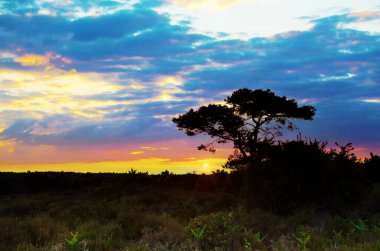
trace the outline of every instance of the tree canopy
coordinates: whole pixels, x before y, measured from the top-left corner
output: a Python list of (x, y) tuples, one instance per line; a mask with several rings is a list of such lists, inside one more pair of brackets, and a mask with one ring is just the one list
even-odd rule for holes
[(253, 90), (244, 88), (235, 91), (225, 99), (226, 104), (222, 105), (218, 104), (210, 104), (206, 106), (202, 106), (195, 110), (191, 109), (186, 113), (172, 119), (179, 129), (183, 131), (189, 136), (203, 134), (211, 136), (214, 140), (208, 144), (199, 146), (198, 149), (212, 149), (213, 143), (221, 143), (232, 142), (236, 150), (243, 160), (253, 160), (261, 144), (266, 143), (273, 143), (277, 136), (281, 136), (284, 128), (291, 130), (296, 129), (291, 119), (297, 119), (312, 120), (315, 114), (315, 108), (311, 106), (298, 106), (297, 102), (293, 99), (289, 99), (284, 96), (278, 96), (269, 89), (265, 90), (259, 89)]

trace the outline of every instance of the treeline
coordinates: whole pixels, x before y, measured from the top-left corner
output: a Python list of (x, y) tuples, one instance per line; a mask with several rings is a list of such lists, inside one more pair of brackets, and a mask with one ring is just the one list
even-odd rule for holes
[(0, 195), (37, 193), (48, 192), (52, 194), (57, 193), (99, 192), (104, 195), (116, 197), (128, 194), (149, 192), (154, 190), (181, 191), (216, 195), (225, 195), (236, 198), (233, 203), (239, 203), (251, 207), (258, 207), (271, 210), (277, 213), (288, 213), (298, 209), (307, 207), (336, 212), (354, 207), (361, 203), (366, 203), (374, 210), (380, 210), (380, 203), (368, 200), (373, 184), (380, 182), (380, 156), (372, 154), (364, 160), (358, 159), (353, 152), (353, 146), (349, 144), (332, 149), (328, 149), (325, 142), (300, 139), (296, 140), (261, 146), (260, 162), (245, 162), (238, 158), (231, 157), (225, 167), (233, 171), (219, 170), (209, 175), (199, 175), (191, 173), (183, 175), (177, 175), (164, 171), (156, 176), (131, 170), (125, 173), (82, 173), (47, 172), (9, 173), (0, 173)]

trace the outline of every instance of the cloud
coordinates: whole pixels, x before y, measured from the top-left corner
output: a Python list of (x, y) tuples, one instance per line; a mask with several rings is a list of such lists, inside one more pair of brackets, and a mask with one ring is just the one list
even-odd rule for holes
[(131, 151), (133, 152), (129, 152), (129, 154), (134, 155), (139, 155), (144, 153), (144, 151)]
[(370, 99), (366, 99), (362, 100), (363, 102), (372, 103), (380, 103), (380, 98), (372, 98)]
[[(93, 4), (87, 1), (57, 2), (57, 16), (38, 13), (42, 8), (48, 8), (52, 3), (42, 1), (25, 3), (19, 2), (6, 2), (6, 6), (12, 6), (15, 13), (4, 13), (0, 15), (0, 53), (7, 56), (0, 60), (0, 127), (4, 128), (0, 134), (1, 140), (19, 142), (26, 145), (76, 146), (81, 145), (142, 142), (146, 143), (183, 138), (170, 121), (171, 117), (203, 104), (221, 101), (234, 90), (241, 87), (256, 88), (270, 88), (281, 95), (312, 102), (317, 108), (316, 120), (308, 123), (300, 122), (300, 128), (312, 137), (342, 140), (350, 139), (361, 143), (370, 142), (375, 145), (380, 139), (370, 133), (380, 126), (378, 110), (380, 63), (379, 35), (349, 28), (344, 25), (361, 20), (378, 19), (377, 12), (350, 13), (311, 20), (312, 28), (306, 31), (291, 31), (268, 37), (257, 37), (244, 41), (237, 39), (227, 39), (221, 40), (195, 33), (185, 24), (173, 24), (168, 17), (151, 9), (162, 2), (143, 1), (123, 9), (118, 2), (105, 1), (94, 10)], [(83, 10), (93, 10), (91, 15), (78, 15)], [(235, 1), (221, 1), (229, 5)], [(210, 4), (209, 0), (198, 4)]]
[(18, 63), (24, 66), (33, 66), (48, 65), (50, 60), (49, 58), (44, 56), (33, 54), (26, 54), (26, 55), (19, 57), (13, 59), (13, 61)]
[(342, 141), (352, 141), (362, 144), (366, 142), (378, 142), (379, 138), (370, 132), (380, 126), (380, 122), (377, 118), (378, 108), (375, 101), (371, 106), (363, 104), (362, 100), (376, 100), (380, 93), (378, 78), (379, 74), (380, 51), (378, 45), (379, 35), (372, 34), (342, 27), (341, 23), (349, 23), (358, 20), (348, 15), (340, 15), (314, 20), (315, 27), (309, 31), (284, 33), (268, 38), (255, 38), (248, 41), (217, 41), (200, 46), (204, 50), (209, 51), (209, 58), (215, 63), (225, 64), (218, 67), (201, 68), (190, 72), (183, 77), (190, 80), (184, 83), (185, 90), (208, 90), (204, 93), (219, 93), (223, 91), (227, 93), (237, 88), (271, 88), (277, 93), (298, 99), (314, 100), (314, 104), (317, 108), (317, 117), (312, 123), (300, 122), (301, 127), (304, 132), (318, 138)]
[(145, 10), (128, 10), (126, 11), (120, 11), (112, 14), (93, 17), (87, 17), (78, 19), (71, 23), (71, 30), (73, 33), (72, 39), (82, 41), (92, 41), (103, 38), (112, 39), (122, 38), (124, 36), (138, 36), (153, 29), (158, 24), (160, 24), (166, 21), (165, 17), (159, 15), (153, 11)]
[(171, 0), (167, 2), (183, 7), (188, 8), (192, 10), (212, 10), (210, 11), (217, 10), (221, 10), (225, 9), (242, 2), (247, 1), (245, 0), (195, 0), (191, 1), (185, 0)]
[(359, 19), (359, 21), (365, 20), (378, 19), (380, 18), (380, 11), (378, 10), (363, 10), (359, 11), (354, 11), (350, 13), (350, 15), (358, 19)]
[(116, 83), (112, 84), (109, 80), (106, 81), (102, 75), (95, 73), (80, 73), (73, 71), (66, 71), (53, 68), (41, 71), (37, 70), (31, 71), (27, 71), (7, 69), (0, 69), (1, 78), (0, 79), (0, 86), (3, 92), (8, 98), (2, 99), (0, 101), (1, 106), (0, 111), (5, 111), (9, 110), (26, 112), (30, 114), (30, 117), (36, 118), (49, 114), (73, 114), (79, 117), (92, 117), (93, 119), (101, 115), (101, 108), (106, 107), (115, 103), (111, 101), (93, 100), (82, 100), (91, 96), (99, 94), (111, 94), (124, 88)]
[[(65, 57), (82, 60), (87, 60), (100, 58), (103, 59), (121, 55), (126, 56), (168, 56), (178, 53), (184, 53), (194, 51), (191, 47), (192, 43), (198, 40), (207, 37), (199, 35), (186, 33), (190, 30), (186, 27), (171, 25), (169, 19), (159, 14), (152, 10), (144, 9), (135, 9), (133, 10), (123, 10), (110, 14), (93, 17), (85, 17), (71, 21), (61, 16), (50, 16), (35, 14), (30, 16), (6, 14), (0, 16), (1, 37), (8, 42), (0, 43), (3, 49), (11, 51), (20, 48), (28, 52), (32, 51), (35, 54), (43, 54), (47, 51), (52, 51)], [(32, 35), (33, 40), (29, 40)]]

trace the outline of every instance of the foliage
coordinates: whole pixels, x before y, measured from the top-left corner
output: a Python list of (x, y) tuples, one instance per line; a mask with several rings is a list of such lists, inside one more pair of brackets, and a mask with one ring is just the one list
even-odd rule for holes
[(354, 221), (350, 221), (350, 222), (354, 228), (354, 230), (358, 231), (362, 233), (368, 231), (368, 227), (369, 228), (365, 221), (361, 219), (357, 219), (354, 223)]
[(308, 251), (307, 245), (309, 242), (311, 238), (310, 234), (306, 232), (300, 232), (296, 235), (294, 235), (294, 237), (299, 244), (302, 248), (303, 251)]
[(244, 225), (244, 221), (239, 218), (239, 214), (233, 211), (227, 212), (218, 212), (200, 216), (191, 219), (187, 227), (189, 233), (194, 239), (201, 250), (214, 250), (227, 248), (230, 250), (239, 250), (243, 248), (258, 248), (263, 246), (263, 243), (266, 236), (262, 236), (260, 232), (256, 232)]
[[(379, 230), (380, 214), (377, 213), (378, 187), (375, 183), (359, 203), (354, 203), (350, 206), (335, 204), (331, 197), (340, 200), (340, 193), (321, 193), (317, 194), (325, 203), (323, 208), (309, 203), (312, 199), (304, 198), (308, 203), (302, 204), (292, 210), (279, 214), (270, 207), (264, 209), (260, 201), (269, 201), (268, 197), (274, 197), (272, 203), (284, 207), (288, 204), (294, 204), (297, 197), (303, 194), (294, 187), (308, 188), (306, 184), (296, 183), (283, 183), (290, 189), (283, 191), (279, 191), (282, 181), (277, 179), (283, 170), (290, 173), (291, 163), (296, 163), (292, 156), (279, 169), (273, 160), (264, 162), (268, 171), (263, 170), (255, 172), (216, 172), (210, 175), (197, 175), (193, 174), (179, 175), (168, 173), (156, 175), (147, 175), (136, 172), (132, 174), (85, 174), (63, 173), (25, 173), (18, 174), (0, 173), (0, 183), (2, 187), (0, 199), (0, 250), (60, 251), (74, 250), (74, 242), (81, 251), (87, 249), (92, 251), (113, 250), (208, 250), (299, 250), (304, 247), (294, 238), (293, 233), (304, 243), (307, 236), (300, 236), (300, 232), (308, 233), (312, 238), (304, 245), (310, 250), (380, 250)], [(331, 176), (331, 163), (352, 163), (331, 158), (327, 149), (324, 154), (318, 155), (317, 150), (299, 163), (329, 157), (321, 162)], [(361, 173), (360, 162), (354, 162), (353, 172), (358, 180)], [(303, 143), (290, 143), (283, 148), (302, 150)], [(298, 176), (300, 172), (296, 171), (283, 178)], [(288, 201), (276, 202), (280, 197), (285, 196)], [(252, 197), (247, 196), (246, 189), (251, 189)], [(342, 165), (338, 173), (348, 169)], [(322, 175), (322, 180), (331, 178)], [(263, 195), (259, 201), (256, 196)], [(295, 197), (289, 195), (293, 191)], [(329, 210), (329, 206), (333, 206), (333, 210)], [(51, 187), (56, 183), (61, 185)]]
[(263, 242), (266, 237), (267, 236), (263, 236), (259, 233), (261, 232), (257, 232), (252, 236), (254, 241), (258, 243), (263, 243)]
[(192, 236), (196, 241), (198, 244), (199, 242), (200, 246), (204, 238), (206, 225), (205, 225), (201, 228), (194, 228), (196, 229), (191, 228), (189, 229)]
[(66, 239), (66, 242), (68, 246), (69, 250), (74, 251), (80, 251), (82, 250), (80, 244), (78, 237), (78, 232), (72, 233), (71, 231), (70, 233), (71, 237), (70, 239)]
[(301, 106), (300, 108), (295, 100), (275, 95), (271, 90), (260, 90), (240, 89), (233, 92), (232, 95), (227, 97), (224, 105), (209, 104), (208, 106), (202, 106), (196, 110), (192, 109), (184, 114), (172, 119), (179, 129), (184, 131), (189, 136), (204, 134), (208, 135), (216, 140), (208, 144), (199, 146), (198, 149), (203, 150), (214, 151), (213, 144), (220, 143), (233, 142), (236, 151), (235, 157), (245, 161), (261, 160), (260, 151), (264, 145), (272, 144), (277, 137), (281, 135), (284, 128), (291, 130), (296, 128), (291, 119), (295, 118), (299, 119), (312, 120), (315, 113), (315, 108), (311, 106)]
[(331, 239), (332, 247), (335, 248), (342, 242), (343, 238), (343, 231), (340, 230), (338, 231), (334, 229), (332, 233)]
[(194, 218), (189, 222), (188, 229), (192, 237), (197, 241), (198, 245), (201, 250), (211, 250), (217, 248), (229, 247), (233, 247), (240, 244), (241, 239), (241, 235), (243, 232), (243, 227), (237, 223), (235, 218), (235, 214), (231, 212), (222, 212), (218, 213), (214, 213), (207, 215), (199, 216)]
[[(362, 163), (358, 161), (356, 157), (352, 152), (353, 149), (351, 144), (335, 149), (327, 149), (327, 142), (313, 140), (298, 135), (297, 140), (279, 142), (273, 145), (269, 145), (264, 149), (262, 154), (263, 158), (261, 165), (254, 169), (246, 168), (238, 168), (236, 176), (239, 176), (242, 184), (245, 184), (244, 193), (251, 203), (281, 213), (288, 213), (294, 210), (308, 206), (317, 206), (325, 210), (339, 210), (344, 207), (352, 206), (360, 202), (370, 189), (370, 185), (361, 169)], [(225, 166), (230, 165), (234, 166), (239, 165), (239, 158), (234, 162), (229, 161)]]

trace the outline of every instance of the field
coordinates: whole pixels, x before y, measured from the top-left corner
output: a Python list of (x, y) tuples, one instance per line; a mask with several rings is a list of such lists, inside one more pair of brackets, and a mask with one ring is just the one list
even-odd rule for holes
[(364, 195), (354, 201), (331, 200), (327, 198), (328, 203), (322, 205), (319, 200), (301, 202), (291, 198), (281, 200), (272, 192), (259, 196), (248, 196), (253, 193), (247, 186), (247, 174), (237, 172), (230, 174), (223, 172), (217, 172), (210, 175), (175, 175), (165, 172), (159, 175), (149, 175), (131, 170), (126, 174), (33, 173), (0, 173), (0, 251), (21, 250), (90, 250), (214, 250), (380, 250), (380, 185), (372, 181)]

